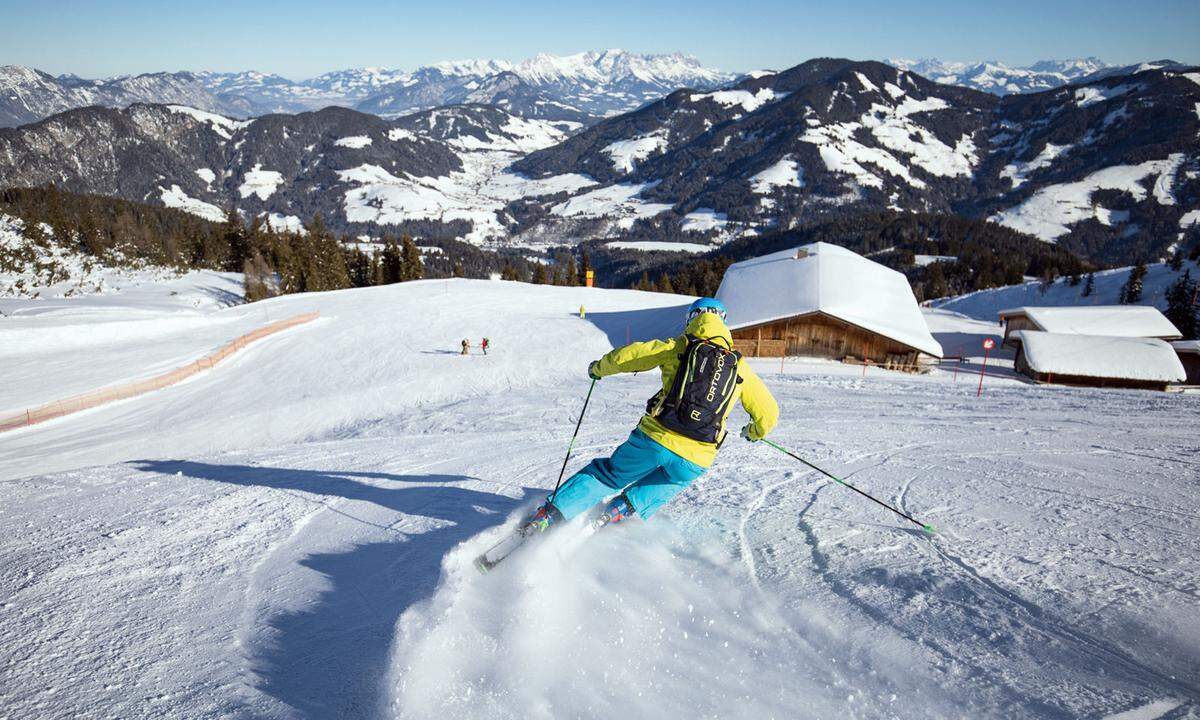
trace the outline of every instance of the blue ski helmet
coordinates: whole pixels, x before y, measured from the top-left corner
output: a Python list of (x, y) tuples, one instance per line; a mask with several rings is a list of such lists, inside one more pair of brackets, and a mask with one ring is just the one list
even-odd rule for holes
[(703, 313), (713, 313), (719, 316), (724, 321), (728, 315), (725, 307), (719, 300), (709, 297), (704, 297), (693, 302), (688, 309), (687, 319), (689, 322), (694, 318)]

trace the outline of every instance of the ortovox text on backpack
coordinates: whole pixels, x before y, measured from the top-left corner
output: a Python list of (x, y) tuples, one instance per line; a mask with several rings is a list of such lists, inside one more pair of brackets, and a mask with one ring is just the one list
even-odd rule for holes
[(739, 380), (737, 371), (740, 353), (720, 346), (708, 339), (688, 337), (686, 348), (681, 356), (681, 362), (669, 391), (657, 393), (648, 404), (648, 413), (665, 427), (686, 437), (703, 442), (718, 443), (723, 439), (723, 420)]

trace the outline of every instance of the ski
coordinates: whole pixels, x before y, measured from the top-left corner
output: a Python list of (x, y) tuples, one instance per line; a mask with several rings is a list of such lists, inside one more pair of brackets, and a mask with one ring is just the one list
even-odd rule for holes
[(474, 563), (477, 569), (484, 573), (488, 572), (524, 544), (529, 536), (522, 533), (520, 529), (517, 529), (474, 559)]

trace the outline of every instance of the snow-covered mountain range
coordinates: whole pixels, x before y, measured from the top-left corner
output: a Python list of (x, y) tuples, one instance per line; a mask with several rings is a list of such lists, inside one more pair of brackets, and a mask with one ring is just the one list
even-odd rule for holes
[(1029, 66), (1011, 66), (998, 61), (945, 61), (934, 58), (908, 59), (887, 59), (887, 63), (901, 69), (916, 73), (940, 83), (968, 87), (998, 95), (1029, 92), (1050, 89), (1078, 80), (1111, 66), (1098, 58), (1091, 57), (1077, 59), (1041, 61)]
[(221, 220), (227, 207), (236, 206), (242, 213), (268, 217), (274, 225), (293, 228), (320, 212), (333, 227), (371, 234), (404, 230), (419, 235), (458, 236), (477, 241), (509, 235), (514, 220), (502, 212), (507, 203), (548, 193), (570, 191), (596, 182), (580, 176), (535, 182), (505, 170), (517, 157), (561, 141), (566, 135), (551, 123), (517, 117), (493, 106), (469, 105), (434, 109), (391, 120), (337, 106), (295, 115), (279, 114), (241, 121), (183, 106), (138, 104), (122, 110), (94, 107), (76, 109), (21, 128), (0, 130), (0, 186), (40, 186), (52, 182), (65, 189), (178, 207), (211, 220)]
[(1094, 80), (1113, 75), (1131, 74), (1148, 69), (1169, 69), (1183, 67), (1180, 63), (1170, 60), (1160, 60), (1126, 66), (1114, 66), (1094, 57), (1061, 60), (1043, 60), (1028, 66), (1013, 66), (997, 61), (945, 61), (934, 58), (910, 59), (889, 59), (884, 62), (898, 68), (916, 73), (940, 83), (968, 87), (997, 95), (1024, 93), (1050, 89), (1074, 82)]
[(1060, 242), (1084, 256), (1113, 262), (1134, 253), (1156, 258), (1195, 224), (1200, 198), (1200, 72), (1151, 69), (1041, 92), (1001, 97), (938, 82), (883, 64), (821, 58), (779, 73), (747, 79), (717, 92), (680, 91), (634, 112), (602, 121), (559, 144), (524, 157), (513, 169), (539, 179), (581, 173), (600, 182), (585, 195), (546, 207), (540, 224), (570, 227), (569, 234), (594, 237), (627, 231), (641, 236), (713, 228), (732, 234), (780, 229), (841, 212), (888, 209), (952, 213), (991, 220), (1051, 242)]
[[(564, 56), (541, 54), (518, 63), (483, 61), (438, 64), (420, 69), (404, 80), (390, 85), (358, 105), (358, 109), (387, 116), (393, 116), (433, 106), (466, 101), (499, 103), (520, 115), (558, 119), (577, 119), (608, 116), (635, 109), (680, 87), (714, 88), (734, 80), (737, 75), (704, 67), (694, 58), (677, 53), (668, 55), (638, 55), (617, 49)], [(490, 90), (500, 79), (505, 87)]]
[(123, 107), (136, 103), (178, 103), (209, 111), (244, 117), (252, 111), (251, 105), (240, 97), (211, 90), (195, 75), (188, 73), (153, 73), (102, 80), (87, 80), (73, 76), (55, 77), (41, 71), (20, 66), (0, 66), (0, 127), (13, 127), (39, 120), (54, 114), (75, 108), (96, 105), (110, 107)]
[[(708, 242), (784, 229), (832, 215), (888, 209), (982, 217), (1105, 262), (1160, 257), (1200, 225), (1200, 70), (1140, 69), (1045, 91), (1001, 97), (934, 81), (881, 63), (820, 58), (779, 73), (758, 73), (718, 90), (687, 89), (584, 128), (549, 114), (532, 117), (514, 99), (538, 102), (537, 95), (486, 94), (481, 104), (435, 108), (391, 119), (343, 108), (241, 121), (177, 106), (136, 105), (124, 110), (85, 108), (0, 133), (0, 186), (57, 184), (64, 189), (178, 206), (215, 219), (229, 205), (293, 225), (319, 211), (335, 227), (357, 234), (396, 232), (503, 242), (573, 244), (582, 238), (679, 239)], [(576, 65), (544, 77), (543, 89), (564, 82), (599, 82)], [(534, 88), (513, 70), (503, 71), (509, 90)]]
[(485, 102), (501, 105), (519, 115), (582, 123), (633, 109), (681, 87), (713, 88), (736, 79), (736, 74), (705, 67), (696, 58), (679, 54), (649, 55), (613, 50), (559, 56), (542, 53), (525, 61), (473, 60), (437, 63), (410, 71), (374, 67), (340, 70), (300, 82), (258, 71), (158, 73), (105, 80), (83, 80), (74, 76), (55, 77), (37, 70), (16, 66), (0, 67), (0, 127), (29, 123), (68, 109), (93, 105), (120, 108), (137, 102), (187, 105), (240, 118), (275, 113), (294, 113), (334, 106), (355, 108), (390, 118), (447, 104)]
[[(613, 49), (561, 56), (543, 53), (519, 62), (486, 59), (440, 62), (410, 70), (374, 67), (345, 69), (298, 81), (264, 72), (164, 72), (89, 81), (73, 75), (56, 76), (21, 66), (0, 67), (0, 127), (29, 123), (63, 110), (92, 105), (122, 108), (135, 103), (183, 104), (240, 118), (275, 113), (294, 113), (334, 106), (348, 107), (390, 118), (443, 105), (474, 102), (500, 105), (516, 115), (588, 125), (600, 118), (633, 110), (678, 88), (711, 89), (736, 81), (740, 75), (703, 66), (696, 58), (679, 53), (648, 55)], [(972, 88), (999, 95), (1039, 91), (1067, 84), (1155, 68), (1178, 69), (1182, 65), (1166, 59), (1129, 66), (1114, 66), (1093, 58), (1041, 61), (1029, 66), (1010, 66), (998, 61), (950, 62), (934, 59), (892, 59), (885, 62), (941, 83)]]

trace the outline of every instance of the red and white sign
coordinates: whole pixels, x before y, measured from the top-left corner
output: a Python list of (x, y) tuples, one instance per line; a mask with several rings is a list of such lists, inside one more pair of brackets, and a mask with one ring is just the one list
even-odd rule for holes
[(989, 337), (983, 340), (983, 348), (986, 350), (990, 350), (995, 347), (995, 343), (994, 339)]

